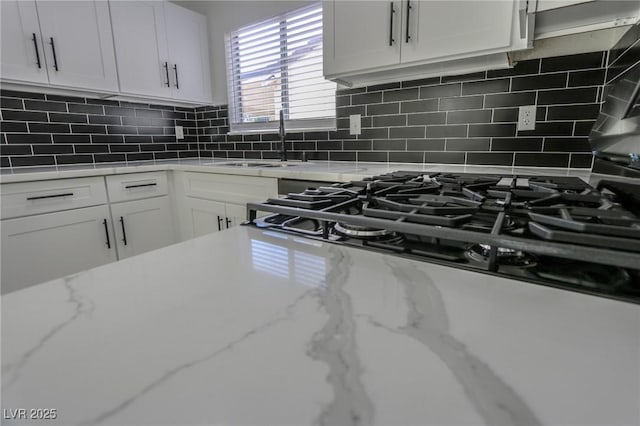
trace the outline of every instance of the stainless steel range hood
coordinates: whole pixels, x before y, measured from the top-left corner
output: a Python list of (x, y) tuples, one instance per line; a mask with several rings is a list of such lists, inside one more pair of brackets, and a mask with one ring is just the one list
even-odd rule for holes
[(604, 89), (605, 101), (602, 107), (601, 112), (591, 132), (589, 139), (597, 161), (610, 161), (640, 172), (640, 25), (635, 25), (630, 30), (610, 52), (610, 64), (607, 71), (607, 84)]

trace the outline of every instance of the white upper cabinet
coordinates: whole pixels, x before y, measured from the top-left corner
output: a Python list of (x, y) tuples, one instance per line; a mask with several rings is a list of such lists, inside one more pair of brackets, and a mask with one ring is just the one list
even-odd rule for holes
[(170, 61), (172, 65), (172, 78), (173, 98), (194, 101), (211, 102), (211, 81), (206, 17), (171, 3), (165, 3), (165, 12), (167, 35)]
[(3, 79), (8, 79), (44, 83), (48, 83), (48, 78), (43, 53), (43, 48), (35, 1), (4, 1), (0, 2), (1, 12), (1, 75)]
[(169, 63), (163, 2), (151, 1), (114, 1), (110, 3), (115, 48), (118, 64), (121, 92), (128, 94), (142, 95), (167, 98), (172, 96), (169, 69)]
[[(535, 40), (581, 33), (585, 33), (636, 24), (640, 19), (640, 1), (580, 0), (538, 0), (536, 8), (537, 14), (536, 19)], [(601, 32), (596, 38), (606, 34)], [(616, 39), (623, 33), (619, 33)]]
[(37, 1), (2, 1), (2, 80), (7, 81), (49, 84), (56, 87), (66, 87), (75, 89), (118, 92), (118, 84), (108, 5), (107, 1)]
[(212, 102), (207, 23), (205, 16), (165, 1), (129, 1), (85, 0), (79, 1), (35, 0), (1, 0), (1, 37), (0, 80), (14, 86), (35, 85), (55, 89), (58, 94), (62, 90), (115, 94), (119, 93), (129, 98), (173, 100), (193, 104), (203, 104)]
[(411, 8), (405, 11), (405, 27), (402, 36), (402, 45), (401, 62), (407, 62), (437, 59), (456, 58), (463, 56), (478, 56), (488, 51), (503, 50), (510, 48), (512, 31), (513, 1), (493, 0), (491, 1), (412, 1), (404, 3)]
[(206, 103), (211, 101), (207, 26), (205, 16), (167, 2), (151, 1), (113, 1), (110, 3), (115, 46), (121, 90), (125, 94), (143, 96), (166, 98), (195, 103)]
[(534, 11), (525, 0), (407, 0), (386, 2), (373, 0), (350, 1), (336, 0), (324, 0), (324, 75), (329, 78), (358, 85), (373, 84), (408, 78), (420, 78), (436, 75), (470, 72), (508, 66), (507, 52), (529, 48), (532, 44)]
[(536, 10), (539, 12), (573, 5), (590, 2), (595, 0), (537, 0), (537, 6)]
[(324, 53), (324, 75), (373, 68), (399, 63), (400, 59), (401, 10), (402, 2), (371, 1), (364, 4), (360, 1), (328, 1), (323, 4)]
[(50, 83), (57, 85), (78, 88), (118, 92), (118, 83), (110, 20), (108, 1), (38, 1), (37, 5)]

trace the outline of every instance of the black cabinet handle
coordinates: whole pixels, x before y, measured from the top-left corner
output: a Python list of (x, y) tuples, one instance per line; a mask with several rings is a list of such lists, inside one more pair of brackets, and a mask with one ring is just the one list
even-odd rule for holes
[(109, 232), (108, 228), (107, 219), (104, 219), (103, 222), (104, 227), (106, 236), (106, 244), (109, 249), (111, 248)]
[(156, 186), (158, 184), (156, 183), (149, 183), (145, 184), (141, 184), (129, 185), (125, 186), (125, 189), (137, 188), (142, 187)]
[(390, 4), (390, 25), (389, 42), (389, 46), (392, 46), (395, 40), (394, 41), (393, 34), (393, 30), (394, 18), (395, 10), (393, 1), (391, 1)]
[(226, 218), (225, 217), (226, 223), (226, 228), (228, 229), (230, 225), (233, 222), (230, 219)]
[(72, 196), (75, 194), (73, 193), (61, 193), (63, 194), (58, 194), (42, 196), (28, 197), (25, 199), (29, 201), (35, 200), (64, 197), (68, 196)]
[(39, 49), (38, 47), (36, 33), (32, 33), (32, 38), (34, 45), (36, 55), (37, 63), (38, 68), (40, 69), (42, 68), (39, 53)]
[(54, 39), (53, 37), (50, 37), (50, 43), (52, 50), (54, 63), (54, 67), (56, 71), (59, 71), (59, 67), (58, 66), (56, 52), (55, 48)]
[(406, 33), (405, 42), (409, 44), (410, 36), (409, 23), (410, 25), (410, 15), (412, 7), (411, 4), (411, 0), (407, 0), (407, 5), (406, 24)]
[(123, 240), (122, 240), (125, 246), (127, 245), (127, 240), (123, 216), (121, 216), (120, 219), (121, 227), (123, 235)]
[(177, 64), (176, 65), (175, 63), (173, 68), (175, 73), (176, 82), (176, 86), (175, 84), (176, 89), (179, 89), (179, 81), (178, 77)]
[(218, 224), (218, 230), (221, 231), (222, 229), (222, 228), (221, 224), (223, 219), (219, 216), (217, 216)]
[(168, 87), (170, 87), (170, 82), (169, 71), (168, 62), (165, 61), (164, 65), (163, 65), (165, 69), (166, 77), (167, 80), (166, 85)]

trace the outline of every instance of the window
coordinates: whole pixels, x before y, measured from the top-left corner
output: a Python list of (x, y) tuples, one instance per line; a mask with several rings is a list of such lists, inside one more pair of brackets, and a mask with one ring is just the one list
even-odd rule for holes
[(227, 35), (227, 72), (230, 128), (232, 132), (244, 132), (278, 130), (279, 111), (283, 109), (287, 131), (335, 128), (335, 96), (336, 84), (323, 78), (322, 25), (322, 4), (318, 3), (269, 20), (242, 28)]

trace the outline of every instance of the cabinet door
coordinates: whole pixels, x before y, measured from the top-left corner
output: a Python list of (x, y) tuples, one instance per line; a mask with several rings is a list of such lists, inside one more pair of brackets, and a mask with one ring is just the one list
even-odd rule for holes
[(171, 209), (168, 196), (120, 203), (111, 205), (111, 210), (114, 223), (115, 234), (118, 250), (118, 258), (122, 259), (173, 244), (175, 242)]
[(188, 197), (183, 197), (185, 212), (183, 222), (183, 235), (185, 239), (193, 238), (211, 233), (220, 231), (226, 228), (225, 218), (226, 216), (225, 203)]
[(352, 1), (334, 0), (323, 2), (323, 18), (324, 32), (323, 37), (324, 75), (332, 75), (347, 72), (398, 64), (400, 60), (400, 50), (402, 29), (401, 10), (404, 2), (398, 1)]
[(211, 82), (209, 58), (207, 25), (205, 16), (165, 1), (165, 19), (167, 31), (169, 54), (171, 67), (170, 71), (173, 90), (173, 98), (187, 101), (202, 102), (211, 102)]
[(236, 226), (247, 220), (247, 213), (246, 206), (234, 204), (226, 204), (225, 206), (226, 216), (228, 227)]
[(3, 80), (13, 80), (44, 83), (48, 82), (47, 72), (36, 6), (35, 1), (4, 1), (0, 2), (1, 12), (1, 61), (0, 75)]
[(511, 43), (514, 1), (510, 0), (466, 1), (452, 1), (438, 0), (420, 1), (412, 0), (410, 9), (405, 10), (404, 20), (409, 13), (408, 28), (409, 42), (406, 41), (407, 30), (402, 36), (402, 45), (401, 62), (447, 59), (454, 59), (461, 57), (476, 56), (501, 50), (507, 51)]
[(115, 1), (110, 3), (114, 42), (117, 60), (121, 91), (125, 93), (170, 98), (172, 93), (169, 78), (169, 57), (167, 49), (167, 37), (165, 23), (163, 2), (155, 1)]
[(118, 92), (118, 83), (110, 20), (108, 1), (99, 0), (97, 1), (38, 1), (37, 5), (50, 83), (64, 86)]
[(1, 256), (1, 291), (5, 293), (95, 267), (116, 260), (116, 256), (114, 236), (109, 219), (109, 211), (107, 206), (92, 207), (20, 218), (4, 220), (1, 224), (1, 241), (2, 245)]

